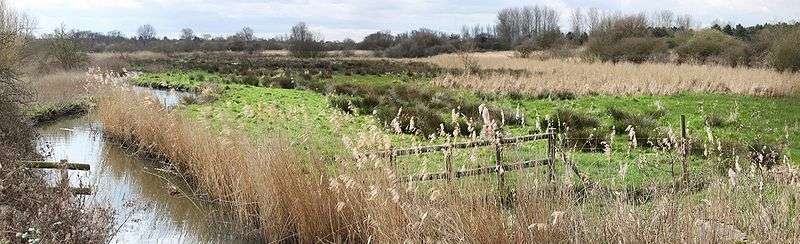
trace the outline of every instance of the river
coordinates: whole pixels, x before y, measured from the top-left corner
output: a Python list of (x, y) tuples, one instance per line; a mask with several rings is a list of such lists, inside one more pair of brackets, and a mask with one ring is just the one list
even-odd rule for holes
[[(147, 160), (143, 157), (114, 143), (107, 142), (103, 136), (101, 124), (89, 116), (61, 120), (38, 128), (41, 135), (37, 145), (47, 157), (48, 162), (66, 159), (70, 162), (91, 164), (90, 172), (69, 171), (71, 187), (88, 186), (93, 190), (93, 195), (84, 197), (85, 202), (112, 207), (116, 214), (116, 225), (119, 229), (111, 243), (242, 243), (254, 241), (242, 239), (222, 214), (211, 204), (187, 197), (181, 192), (191, 192), (183, 179), (160, 169), (164, 163)], [(183, 96), (193, 96), (189, 93), (136, 87), (135, 92), (152, 94), (168, 108), (175, 107)]]

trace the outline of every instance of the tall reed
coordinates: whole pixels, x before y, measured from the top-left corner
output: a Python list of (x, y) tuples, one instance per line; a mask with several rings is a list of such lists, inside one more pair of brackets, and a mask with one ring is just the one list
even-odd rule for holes
[[(796, 182), (778, 181), (787, 178), (756, 168), (738, 167), (727, 177), (711, 178), (702, 194), (663, 188), (647, 189), (648, 197), (644, 199), (625, 190), (616, 190), (567, 180), (551, 182), (536, 170), (518, 173), (512, 202), (497, 198), (493, 176), (481, 176), (460, 180), (450, 184), (444, 182), (404, 183), (383, 157), (365, 156), (364, 152), (387, 148), (390, 143), (380, 125), (372, 124), (361, 133), (342, 136), (346, 150), (337, 155), (335, 161), (319, 161), (298, 155), (279, 134), (253, 142), (245, 135), (230, 131), (211, 131), (202, 121), (192, 121), (175, 112), (166, 111), (152, 98), (134, 96), (122, 88), (107, 93), (99, 103), (99, 114), (106, 134), (130, 146), (166, 159), (180, 172), (191, 177), (194, 185), (228, 207), (238, 216), (243, 228), (256, 228), (267, 241), (326, 242), (436, 242), (504, 243), (515, 242), (660, 242), (679, 243), (692, 242), (739, 241), (743, 237), (758, 242), (800, 242), (800, 219), (795, 211), (800, 192)], [(788, 165), (783, 175), (798, 175), (794, 168)]]
[[(723, 66), (687, 64), (680, 65), (669, 63), (646, 63), (642, 64), (626, 63), (615, 64), (586, 61), (576, 58), (545, 59), (517, 58), (506, 52), (472, 54), (481, 68), (496, 69), (515, 69), (529, 71), (521, 76), (502, 74), (474, 75), (447, 75), (434, 79), (434, 83), (447, 87), (464, 88), (483, 92), (522, 93), (537, 95), (545, 95), (553, 93), (567, 92), (579, 95), (597, 94), (616, 95), (669, 95), (684, 92), (707, 92), (764, 96), (777, 96), (793, 94), (800, 91), (800, 73), (782, 73), (766, 69), (740, 67), (734, 68)], [(447, 68), (463, 68), (463, 63), (456, 54), (448, 54), (422, 59)]]

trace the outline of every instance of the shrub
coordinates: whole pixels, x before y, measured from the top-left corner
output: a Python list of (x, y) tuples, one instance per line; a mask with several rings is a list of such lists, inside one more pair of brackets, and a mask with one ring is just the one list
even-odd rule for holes
[(318, 36), (310, 31), (306, 24), (301, 22), (292, 27), (289, 40), (290, 45), (289, 50), (293, 57), (310, 58), (321, 57), (325, 55), (322, 41), (320, 41)]
[(88, 55), (82, 50), (80, 45), (77, 41), (74, 32), (67, 32), (64, 26), (61, 26), (58, 30), (57, 28), (50, 37), (50, 46), (48, 50), (48, 54), (55, 59), (59, 66), (66, 70), (75, 69), (85, 65), (88, 61)]
[(743, 42), (738, 40), (731, 36), (716, 30), (705, 30), (696, 33), (684, 44), (678, 47), (676, 51), (681, 61), (695, 60), (704, 63), (713, 58), (717, 63), (727, 64), (733, 66), (747, 63), (749, 58), (748, 53)]
[(448, 40), (447, 36), (445, 34), (426, 29), (413, 30), (410, 34), (404, 34), (398, 37), (400, 40), (398, 44), (387, 49), (383, 53), (384, 56), (394, 58), (412, 58), (432, 56), (437, 54), (454, 52), (456, 49)]
[(619, 18), (609, 18), (605, 20), (591, 33), (586, 51), (590, 54), (598, 58), (602, 61), (609, 61), (613, 62), (626, 61), (639, 63), (644, 62), (655, 57), (663, 55), (666, 51), (666, 42), (661, 38), (653, 37), (647, 26), (646, 17), (639, 15), (633, 15)]
[(796, 28), (796, 30), (792, 31), (785, 35), (779, 40), (773, 44), (769, 58), (769, 62), (777, 71), (786, 71), (797, 72), (800, 68), (800, 28)]
[[(608, 108), (607, 111), (614, 121), (613, 123), (616, 134), (628, 134), (627, 130), (629, 126), (633, 128), (636, 134), (637, 139), (641, 141), (646, 140), (653, 142), (657, 141), (658, 137), (657, 128), (657, 122), (653, 119), (649, 113), (643, 114), (636, 114), (628, 112), (615, 108)], [(652, 143), (648, 143), (644, 146), (652, 146)]]
[(587, 52), (597, 57), (602, 61), (608, 61), (613, 62), (626, 61), (640, 63), (653, 59), (665, 53), (667, 49), (666, 44), (662, 38), (646, 37), (631, 37), (615, 39), (611, 36), (596, 36), (587, 43)]
[(553, 121), (548, 121), (548, 124), (555, 125), (554, 127), (561, 131), (570, 130), (577, 130), (589, 128), (596, 128), (600, 126), (600, 122), (597, 118), (585, 113), (579, 112), (575, 110), (564, 108), (559, 108), (552, 114), (551, 119)]

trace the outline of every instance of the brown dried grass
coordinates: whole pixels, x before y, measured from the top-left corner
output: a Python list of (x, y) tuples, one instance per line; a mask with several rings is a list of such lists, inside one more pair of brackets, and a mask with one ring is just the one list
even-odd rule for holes
[[(484, 92), (511, 93), (515, 92), (536, 95), (543, 95), (561, 92), (567, 92), (579, 95), (601, 94), (612, 95), (669, 95), (685, 92), (706, 92), (763, 96), (779, 96), (793, 94), (800, 91), (800, 74), (782, 73), (767, 69), (742, 67), (732, 68), (727, 66), (661, 63), (647, 63), (643, 64), (623, 63), (616, 64), (585, 61), (579, 58), (549, 59), (527, 58), (515, 58), (512, 52), (473, 53), (472, 55), (482, 69), (513, 69), (526, 70), (530, 74), (519, 77), (499, 74), (483, 75), (447, 75), (434, 79), (433, 83), (447, 87), (464, 88)], [(464, 68), (461, 60), (455, 53), (420, 59), (447, 68)]]

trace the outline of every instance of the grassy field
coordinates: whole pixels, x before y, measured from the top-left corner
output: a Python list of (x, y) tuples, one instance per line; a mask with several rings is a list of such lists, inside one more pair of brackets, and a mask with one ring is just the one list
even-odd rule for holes
[[(639, 149), (628, 154), (629, 136), (623, 129), (631, 124), (616, 120), (609, 111), (616, 109), (651, 120), (656, 132), (646, 132), (653, 136), (667, 137), (667, 130), (679, 133), (680, 115), (686, 115), (689, 136), (696, 140), (693, 169), (698, 174), (725, 173), (724, 165), (709, 165), (702, 163), (705, 150), (712, 151), (720, 144), (726, 147), (737, 147), (738, 152), (724, 151), (730, 156), (739, 155), (746, 159), (749, 151), (757, 151), (756, 145), (765, 144), (791, 157), (800, 153), (799, 142), (800, 101), (793, 96), (774, 98), (745, 95), (728, 95), (704, 93), (685, 93), (674, 95), (613, 96), (607, 95), (583, 96), (566, 99), (543, 98), (520, 96), (486, 96), (465, 90), (455, 92), (462, 100), (493, 105), (508, 111), (509, 119), (517, 113), (525, 118), (526, 124), (509, 124), (504, 127), (507, 132), (518, 135), (541, 132), (550, 119), (558, 116), (557, 109), (568, 109), (597, 120), (597, 124), (590, 129), (593, 136), (608, 141), (613, 128), (616, 127), (614, 154), (611, 159), (601, 149), (596, 152), (577, 151), (573, 156), (586, 174), (599, 183), (618, 176), (620, 167), (633, 164), (623, 185), (638, 187), (648, 184), (671, 182), (670, 163), (638, 163), (644, 157), (660, 157), (647, 144), (658, 140), (641, 138), (645, 131), (639, 132)], [(353, 135), (373, 124), (380, 125), (395, 147), (407, 147), (443, 143), (444, 137), (433, 138), (392, 132), (388, 121), (365, 111), (355, 116), (332, 104), (340, 96), (332, 92), (326, 94), (312, 89), (286, 89), (234, 84), (227, 84), (220, 97), (211, 103), (189, 105), (182, 109), (189, 117), (207, 121), (217, 131), (242, 128), (255, 138), (281, 135), (301, 151), (315, 151), (331, 158), (344, 148), (341, 135)], [(147, 85), (157, 83), (161, 87), (195, 90), (207, 83), (232, 83), (236, 79), (200, 71), (176, 72), (145, 74), (134, 80), (136, 84)], [(411, 84), (421, 87), (428, 87), (427, 80), (416, 80), (401, 76), (351, 75), (336, 75), (320, 81), (330, 87), (334, 83), (386, 89), (396, 85)], [(401, 160), (401, 170), (407, 174), (439, 171), (443, 170), (443, 155), (419, 156)], [(455, 168), (492, 164), (491, 150), (480, 150), (472, 152), (461, 152), (455, 155)], [(519, 158), (542, 156), (544, 151), (531, 149), (534, 153), (515, 155)], [(450, 116), (450, 108), (434, 110), (442, 119)], [(710, 130), (715, 139), (711, 143), (707, 134)], [(407, 127), (410, 121), (400, 121), (402, 127)], [(466, 136), (455, 140), (470, 140)]]
[[(797, 197), (794, 158), (800, 151), (800, 101), (795, 93), (752, 93), (733, 90), (685, 90), (654, 94), (633, 92), (588, 94), (580, 91), (538, 93), (515, 92), (495, 93), (477, 88), (442, 85), (439, 78), (403, 72), (381, 73), (291, 69), (262, 68), (261, 75), (242, 73), (233, 65), (229, 73), (202, 69), (171, 69), (143, 74), (131, 82), (139, 85), (197, 91), (202, 95), (170, 112), (158, 109), (149, 101), (117, 92), (100, 100), (99, 111), (108, 134), (138, 149), (160, 155), (190, 174), (197, 186), (223, 202), (248, 203), (230, 205), (246, 228), (258, 228), (267, 239), (296, 238), (303, 241), (329, 235), (334, 240), (398, 242), (423, 238), (481, 242), (523, 240), (554, 241), (653, 240), (678, 242), (697, 239), (697, 224), (725, 222), (756, 240), (777, 240), (797, 229), (794, 205), (781, 204)], [(472, 140), (489, 136), (484, 132), (500, 130), (509, 135), (537, 133), (554, 126), (558, 131), (557, 182), (547, 182), (546, 166), (506, 174), (506, 187), (515, 194), (500, 199), (495, 174), (472, 177), (449, 184), (445, 181), (410, 183), (398, 182), (400, 176), (444, 171), (444, 153), (400, 157), (397, 168), (391, 168), (385, 158), (364, 156), (378, 150)], [(455, 170), (495, 164), (493, 148), (473, 148), (453, 152)], [(546, 156), (544, 141), (504, 147), (503, 159), (510, 162)], [(677, 148), (680, 115), (686, 115), (690, 145), (688, 184), (679, 182), (682, 158)], [(766, 228), (752, 217), (777, 220)], [(359, 63), (359, 69), (375, 71)], [(757, 206), (772, 210), (760, 213)], [(394, 66), (382, 62), (381, 69)], [(581, 175), (574, 175), (573, 163)]]

